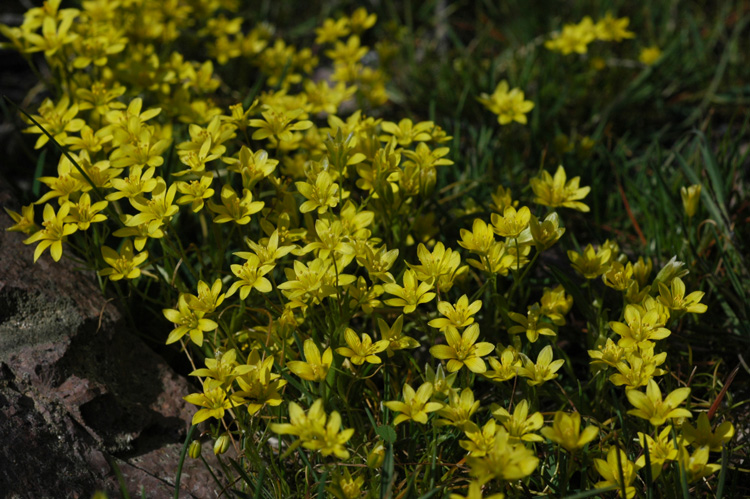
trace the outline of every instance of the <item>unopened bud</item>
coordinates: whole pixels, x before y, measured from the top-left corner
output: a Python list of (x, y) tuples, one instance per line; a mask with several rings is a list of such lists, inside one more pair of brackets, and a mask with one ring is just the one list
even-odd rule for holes
[(382, 466), (385, 456), (385, 449), (382, 443), (378, 443), (368, 454), (367, 461), (367, 466), (373, 469), (379, 468)]
[(202, 446), (201, 442), (197, 440), (194, 440), (190, 445), (188, 451), (189, 456), (194, 459), (198, 459), (199, 458), (201, 454)]
[(689, 219), (693, 217), (697, 211), (699, 204), (701, 192), (701, 184), (696, 184), (688, 187), (682, 187), (680, 192), (685, 213)]
[(228, 450), (230, 443), (230, 439), (228, 434), (224, 433), (216, 440), (214, 446), (213, 450), (215, 455), (224, 454)]

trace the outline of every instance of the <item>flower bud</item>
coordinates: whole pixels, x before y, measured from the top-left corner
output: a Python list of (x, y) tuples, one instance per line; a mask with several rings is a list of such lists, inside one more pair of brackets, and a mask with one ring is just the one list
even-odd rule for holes
[(213, 449), (214, 454), (217, 455), (224, 454), (228, 450), (230, 443), (230, 439), (228, 434), (224, 433), (215, 441)]
[(379, 468), (382, 466), (385, 456), (385, 449), (382, 443), (378, 443), (368, 454), (367, 461), (367, 466), (373, 469)]
[(201, 442), (197, 440), (194, 440), (190, 445), (188, 449), (188, 454), (191, 458), (195, 459), (199, 458), (201, 454), (202, 446)]
[(682, 187), (680, 192), (685, 213), (689, 219), (693, 217), (697, 211), (699, 204), (701, 192), (701, 184), (697, 184), (687, 187)]

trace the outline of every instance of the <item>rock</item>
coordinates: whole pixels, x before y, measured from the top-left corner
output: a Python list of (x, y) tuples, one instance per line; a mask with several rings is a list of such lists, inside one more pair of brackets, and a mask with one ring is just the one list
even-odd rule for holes
[[(120, 494), (114, 466), (118, 467), (132, 497), (140, 497), (142, 489), (148, 498), (173, 497), (175, 475), (181, 449), (195, 408), (181, 398), (195, 389), (129, 329), (115, 305), (103, 297), (91, 275), (77, 270), (68, 259), (56, 263), (46, 254), (33, 264), (33, 246), (23, 245), (24, 235), (4, 230), (13, 223), (2, 208), (6, 206), (20, 212), (7, 185), (0, 178), (0, 442), (0, 496), (13, 498), (90, 497), (97, 490), (105, 490), (114, 498)], [(186, 459), (181, 482), (181, 497), (217, 497), (219, 489), (202, 462)], [(204, 457), (214, 457), (209, 450)]]

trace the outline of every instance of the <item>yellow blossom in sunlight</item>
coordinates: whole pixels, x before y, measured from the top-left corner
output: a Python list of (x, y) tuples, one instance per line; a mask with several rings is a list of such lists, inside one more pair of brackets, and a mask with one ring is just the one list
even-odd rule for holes
[(343, 356), (348, 357), (353, 364), (357, 365), (361, 365), (365, 362), (373, 364), (378, 364), (383, 361), (376, 354), (385, 351), (391, 343), (387, 340), (381, 340), (373, 343), (372, 338), (364, 332), (361, 340), (352, 329), (347, 328), (344, 334), (344, 338), (348, 347), (340, 347), (336, 349), (336, 352)]
[(542, 349), (537, 358), (536, 364), (528, 358), (524, 359), (524, 366), (519, 371), (519, 376), (524, 377), (528, 379), (528, 384), (533, 386), (541, 384), (558, 377), (556, 373), (565, 363), (564, 359), (553, 360), (553, 352), (552, 347), (548, 345)]
[(524, 92), (517, 88), (510, 89), (507, 80), (502, 80), (497, 86), (491, 95), (483, 93), (476, 99), (490, 111), (498, 116), (498, 123), (501, 125), (506, 125), (514, 121), (523, 124), (527, 124), (527, 119), (526, 114), (534, 108), (534, 103), (525, 99)]
[(540, 176), (532, 178), (530, 182), (533, 191), (535, 195), (534, 202), (546, 206), (554, 208), (559, 207), (564, 207), (587, 213), (591, 209), (580, 200), (587, 196), (591, 189), (589, 186), (579, 187), (580, 177), (575, 177), (568, 182), (565, 170), (561, 164), (556, 171), (554, 177), (550, 175), (547, 171), (542, 171)]
[(65, 222), (77, 224), (79, 230), (87, 230), (91, 223), (104, 222), (107, 218), (105, 214), (99, 213), (107, 207), (108, 202), (104, 200), (96, 202), (92, 204), (88, 193), (83, 193), (79, 198), (78, 202), (74, 203), (70, 203), (70, 214), (65, 218)]
[(508, 328), (508, 334), (514, 334), (525, 333), (528, 339), (531, 343), (535, 343), (538, 339), (540, 335), (551, 336), (556, 336), (556, 325), (546, 322), (541, 319), (541, 307), (536, 303), (529, 307), (526, 316), (515, 312), (508, 312), (509, 318), (519, 324)]
[(600, 488), (615, 486), (619, 497), (623, 490), (625, 490), (627, 499), (632, 499), (636, 493), (636, 489), (632, 484), (636, 477), (636, 472), (641, 467), (629, 460), (626, 453), (614, 446), (609, 448), (606, 461), (602, 459), (595, 459), (594, 462), (597, 472), (602, 476), (603, 480), (595, 484), (595, 487)]
[(444, 426), (448, 425), (460, 428), (464, 428), (466, 424), (470, 423), (470, 419), (474, 413), (476, 413), (480, 406), (480, 402), (475, 399), (473, 391), (469, 388), (464, 388), (459, 395), (456, 393), (451, 393), (449, 397), (449, 403), (439, 410), (438, 414), (441, 418), (436, 423), (437, 426)]
[(329, 346), (321, 356), (319, 348), (311, 338), (304, 341), (303, 347), (305, 354), (305, 361), (290, 361), (286, 364), (292, 372), (301, 378), (310, 381), (324, 381), (332, 363), (333, 357), (332, 351)]
[(227, 395), (226, 391), (221, 387), (216, 387), (212, 389), (208, 389), (203, 393), (195, 393), (185, 396), (184, 400), (195, 405), (203, 407), (195, 413), (190, 424), (195, 425), (210, 418), (222, 419), (226, 410), (230, 409), (235, 405)]
[(231, 265), (232, 272), (239, 280), (234, 282), (227, 291), (227, 297), (232, 296), (235, 292), (239, 290), (241, 300), (245, 300), (253, 288), (262, 293), (269, 293), (273, 289), (271, 283), (264, 275), (271, 271), (272, 267), (268, 265), (262, 265), (257, 255), (250, 253), (242, 253), (245, 257), (245, 261), (242, 265), (236, 264)]
[(529, 227), (532, 238), (538, 250), (541, 251), (548, 249), (556, 243), (562, 236), (565, 232), (565, 228), (560, 226), (560, 220), (559, 216), (556, 212), (552, 212), (545, 217), (541, 222), (537, 217), (532, 215), (529, 223)]
[(414, 124), (411, 119), (403, 118), (398, 124), (386, 121), (381, 123), (381, 127), (385, 135), (381, 135), (380, 140), (384, 142), (388, 142), (392, 136), (396, 138), (398, 145), (407, 146), (416, 141), (429, 141), (432, 137), (429, 131), (434, 127), (434, 123), (430, 121), (425, 122), (421, 122)]
[(218, 324), (212, 320), (204, 318), (205, 313), (203, 311), (191, 310), (185, 295), (180, 295), (177, 309), (164, 309), (163, 312), (165, 318), (177, 326), (170, 332), (165, 344), (170, 344), (176, 342), (182, 338), (185, 334), (189, 334), (191, 341), (200, 347), (203, 344), (204, 332), (209, 332), (218, 328)]
[(7, 208), (4, 208), (6, 212), (14, 222), (14, 224), (5, 230), (19, 232), (30, 235), (39, 230), (34, 221), (34, 205), (30, 204), (22, 207), (20, 214)]
[(221, 293), (222, 287), (222, 283), (221, 279), (216, 279), (210, 287), (206, 282), (199, 280), (197, 287), (197, 296), (189, 294), (185, 296), (192, 310), (199, 310), (208, 313), (215, 311), (223, 302), (226, 297), (225, 293)]
[(535, 442), (543, 441), (542, 437), (534, 433), (543, 427), (544, 421), (542, 414), (539, 411), (529, 415), (529, 404), (528, 400), (524, 399), (517, 404), (512, 414), (508, 412), (505, 408), (494, 405), (492, 415), (496, 419), (503, 425), (508, 432), (509, 436), (509, 442), (516, 443), (520, 441)]
[(484, 456), (467, 458), (467, 463), (470, 468), (470, 474), (477, 479), (480, 484), (484, 484), (493, 479), (498, 479), (508, 481), (513, 481), (521, 479), (529, 475), (537, 468), (539, 461), (532, 450), (527, 448), (521, 443), (514, 443), (510, 441), (510, 437), (505, 428), (500, 428), (495, 434), (493, 446)]
[(512, 238), (518, 238), (523, 231), (529, 226), (531, 215), (529, 208), (524, 206), (517, 211), (513, 206), (506, 206), (502, 216), (494, 213), (491, 216), (492, 223), (494, 232), (501, 237)]
[(621, 337), (617, 344), (624, 348), (630, 348), (635, 345), (662, 339), (668, 337), (671, 333), (665, 326), (665, 318), (660, 316), (659, 311), (655, 308), (648, 310), (639, 305), (629, 304), (625, 306), (624, 317), (626, 324), (621, 322), (613, 321), (609, 323), (610, 328)]
[(148, 252), (144, 251), (135, 255), (132, 240), (128, 239), (123, 242), (122, 247), (119, 253), (115, 250), (107, 246), (103, 246), (101, 250), (104, 261), (110, 266), (97, 272), (101, 276), (108, 276), (110, 280), (115, 281), (122, 279), (133, 279), (137, 278), (142, 274), (139, 266), (143, 264), (148, 257)]
[(457, 330), (473, 324), (475, 320), (473, 316), (482, 308), (482, 300), (473, 301), (470, 305), (468, 297), (464, 294), (458, 300), (454, 306), (450, 302), (444, 301), (440, 301), (437, 306), (438, 312), (444, 317), (431, 320), (428, 324), (433, 327), (437, 328), (442, 332), (449, 328), (452, 328)]
[(608, 248), (600, 247), (598, 251), (594, 250), (593, 246), (589, 243), (581, 254), (572, 250), (568, 250), (567, 255), (571, 262), (571, 266), (580, 274), (587, 279), (593, 279), (605, 273), (610, 268), (611, 252)]
[(447, 328), (444, 332), (448, 345), (436, 345), (430, 348), (431, 355), (437, 359), (444, 360), (448, 360), (446, 369), (450, 372), (455, 372), (465, 366), (471, 371), (477, 373), (484, 373), (486, 370), (486, 364), (482, 358), (490, 353), (495, 349), (493, 344), (486, 342), (477, 342), (479, 335), (479, 326), (475, 323), (466, 328), (461, 335), (456, 329)]
[(204, 201), (211, 198), (215, 192), (211, 187), (213, 179), (209, 176), (204, 176), (197, 180), (189, 182), (180, 181), (176, 182), (178, 191), (183, 195), (176, 200), (178, 205), (191, 203), (191, 208), (194, 213), (201, 211), (204, 206)]
[(324, 171), (317, 176), (314, 183), (300, 181), (295, 183), (297, 189), (307, 200), (299, 207), (300, 213), (306, 213), (315, 210), (320, 214), (324, 213), (330, 208), (336, 207), (342, 195), (339, 194), (340, 186), (334, 182), (328, 172)]
[(413, 338), (402, 333), (404, 319), (404, 315), (400, 315), (391, 327), (382, 319), (378, 317), (378, 326), (382, 339), (388, 341), (388, 345), (386, 352), (389, 357), (393, 356), (397, 350), (412, 349), (420, 346), (419, 342)]
[[(672, 426), (667, 426), (654, 438), (644, 433), (638, 432), (638, 438), (641, 445), (644, 449), (648, 446), (652, 480), (656, 480), (662, 472), (664, 464), (668, 461), (673, 461), (677, 459), (679, 453), (678, 448), (674, 440), (669, 438), (673, 430)], [(645, 453), (636, 460), (635, 464), (640, 467), (645, 467), (647, 462)]]
[(708, 308), (705, 304), (699, 303), (705, 294), (703, 291), (695, 291), (685, 296), (686, 290), (683, 280), (676, 276), (672, 281), (669, 288), (662, 282), (658, 282), (659, 295), (658, 300), (665, 306), (674, 312), (691, 313), (705, 313)]
[(688, 477), (688, 483), (694, 483), (702, 478), (707, 477), (715, 473), (721, 469), (722, 465), (718, 463), (708, 464), (709, 454), (709, 448), (705, 446), (698, 447), (691, 455), (683, 445), (679, 451), (679, 456), (678, 458)]
[(386, 293), (397, 296), (384, 301), (387, 305), (395, 307), (403, 307), (403, 313), (408, 314), (414, 312), (418, 305), (430, 302), (437, 294), (430, 291), (434, 286), (426, 282), (418, 282), (415, 272), (411, 269), (404, 272), (403, 279), (403, 287), (395, 283), (385, 283), (383, 286)]
[(266, 204), (262, 201), (253, 201), (252, 191), (243, 188), (242, 197), (238, 196), (234, 189), (229, 184), (224, 184), (221, 193), (221, 197), (222, 205), (218, 205), (209, 200), (208, 203), (208, 208), (215, 213), (214, 222), (218, 224), (221, 223), (233, 222), (239, 225), (245, 225), (249, 223), (252, 215), (259, 212)]
[(654, 426), (658, 427), (665, 423), (668, 419), (681, 418), (688, 418), (692, 416), (689, 410), (677, 407), (690, 395), (690, 388), (685, 387), (675, 389), (664, 399), (656, 381), (652, 379), (648, 382), (647, 388), (645, 393), (635, 390), (630, 390), (626, 391), (626, 396), (635, 409), (628, 410), (628, 414), (636, 416), (647, 420)]
[(555, 413), (552, 427), (545, 427), (540, 430), (543, 436), (560, 445), (569, 452), (573, 453), (582, 448), (597, 437), (599, 433), (599, 429), (594, 426), (588, 426), (581, 432), (581, 417), (578, 412), (568, 413), (560, 411)]
[(403, 402), (399, 401), (389, 401), (383, 402), (383, 405), (392, 410), (401, 413), (396, 416), (393, 422), (394, 426), (402, 422), (411, 420), (422, 424), (426, 424), (428, 419), (428, 413), (434, 412), (439, 410), (443, 407), (443, 403), (433, 402), (429, 401), (433, 393), (433, 387), (431, 383), (423, 383), (416, 392), (409, 384), (404, 384), (403, 389)]
[(71, 208), (71, 203), (66, 203), (59, 208), (56, 214), (52, 205), (46, 204), (43, 211), (43, 217), (42, 228), (34, 233), (28, 238), (24, 240), (24, 244), (31, 244), (38, 242), (37, 246), (34, 253), (34, 262), (36, 262), (43, 252), (48, 248), (54, 261), (59, 261), (62, 255), (63, 250), (62, 245), (66, 238), (78, 230), (77, 224), (65, 223), (65, 221)]
[(276, 139), (281, 142), (290, 141), (293, 139), (292, 131), (306, 130), (313, 126), (312, 121), (304, 120), (296, 121), (299, 116), (303, 113), (302, 109), (284, 112), (270, 109), (261, 113), (263, 119), (251, 119), (248, 124), (252, 127), (257, 128), (252, 136), (252, 140), (260, 140), (271, 137)]
[(507, 381), (516, 377), (519, 371), (523, 366), (522, 360), (514, 347), (509, 346), (501, 350), (502, 345), (498, 345), (497, 350), (500, 354), (499, 360), (493, 357), (487, 358), (492, 369), (485, 372), (484, 376), (494, 381), (499, 382)]

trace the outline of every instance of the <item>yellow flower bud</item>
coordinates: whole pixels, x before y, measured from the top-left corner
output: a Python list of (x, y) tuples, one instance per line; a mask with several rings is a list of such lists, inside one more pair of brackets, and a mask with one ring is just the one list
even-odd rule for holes
[(190, 457), (194, 459), (198, 459), (199, 458), (201, 454), (202, 446), (201, 442), (197, 440), (196, 440), (192, 442), (191, 443), (188, 449), (188, 453)]
[(373, 469), (376, 469), (381, 467), (383, 463), (385, 455), (385, 449), (382, 443), (378, 443), (368, 454), (367, 459), (367, 466)]
[(230, 443), (230, 438), (228, 434), (224, 433), (215, 441), (213, 449), (214, 454), (217, 455), (224, 454), (228, 450)]
[(699, 204), (701, 192), (701, 184), (697, 184), (687, 187), (682, 187), (680, 192), (685, 213), (689, 218), (693, 217), (697, 211)]

